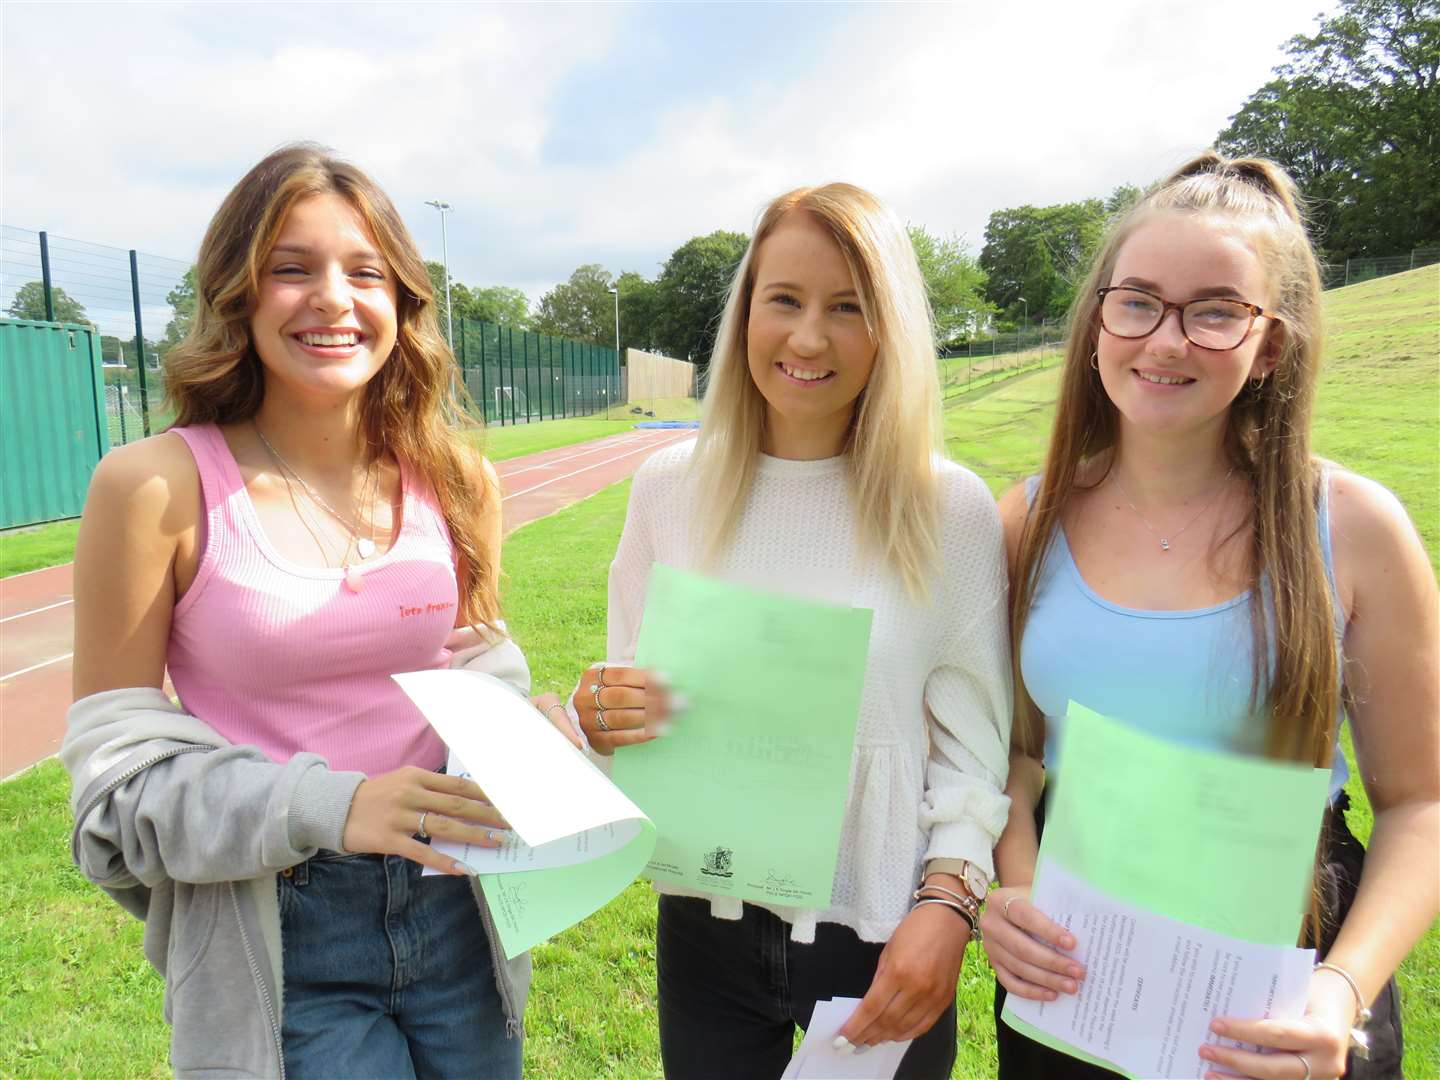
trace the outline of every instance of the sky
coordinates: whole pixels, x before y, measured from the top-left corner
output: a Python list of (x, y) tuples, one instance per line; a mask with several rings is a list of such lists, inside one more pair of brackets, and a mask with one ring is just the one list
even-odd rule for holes
[(288, 140), (318, 140), (374, 175), (396, 203), (426, 258), (441, 259), (440, 216), (425, 200), (448, 200), (448, 255), (453, 278), (474, 286), (512, 285), (537, 298), (583, 262), (653, 277), (676, 246), (718, 228), (748, 232), (764, 202), (791, 187), (842, 179), (874, 190), (907, 221), (962, 239), (977, 254), (992, 210), (1105, 196), (1121, 183), (1147, 184), (1207, 145), (1284, 58), (1283, 43), (1335, 6), (1318, 0), (1134, 0), (921, 4), (424, 4), (26, 3), (0, 4), (0, 222), (188, 261), (225, 192), (257, 159)]

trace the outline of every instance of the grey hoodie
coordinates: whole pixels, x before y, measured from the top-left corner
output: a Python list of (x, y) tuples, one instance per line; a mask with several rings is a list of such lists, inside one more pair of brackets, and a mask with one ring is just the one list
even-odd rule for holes
[[(72, 779), (72, 856), (84, 875), (145, 923), (144, 947), (147, 958), (166, 980), (165, 1018), (172, 1026), (171, 1064), (177, 1076), (285, 1077), (281, 1038), (283, 977), (280, 923), (275, 873), (310, 857), (319, 849), (343, 850), (342, 837), (351, 799), (364, 774), (331, 771), (320, 756), (303, 753), (278, 766), (254, 747), (232, 745), (155, 688), (128, 688), (90, 695), (70, 707), (60, 758)], [(507, 1036), (520, 1037), (531, 972), (528, 952), (506, 964), (493, 921), (477, 882), (472, 879), (478, 910), (490, 944), (497, 984), (507, 1015)], [(497, 675), (528, 694), (529, 669), (514, 642), (504, 639), (494, 646), (481, 644), (455, 654), (451, 666)]]

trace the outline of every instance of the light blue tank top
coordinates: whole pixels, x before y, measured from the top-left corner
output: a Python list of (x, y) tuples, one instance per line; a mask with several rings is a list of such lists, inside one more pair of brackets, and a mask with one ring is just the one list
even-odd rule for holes
[[(1061, 527), (1043, 564), (1021, 644), (1021, 673), (1026, 691), (1046, 717), (1046, 765), (1054, 765), (1059, 732), (1070, 700), (1164, 738), (1188, 745), (1254, 755), (1262, 754), (1268, 719), (1251, 708), (1253, 646), (1248, 591), (1213, 607), (1175, 611), (1127, 608), (1102, 599), (1084, 582)], [(1322, 482), (1317, 517), (1322, 551), (1336, 615), (1338, 644), (1344, 617), (1335, 584), (1329, 524), (1328, 482)], [(1339, 792), (1349, 775), (1337, 738), (1333, 761), (1331, 797)], [(1033, 500), (1039, 477), (1027, 480), (1027, 495)]]

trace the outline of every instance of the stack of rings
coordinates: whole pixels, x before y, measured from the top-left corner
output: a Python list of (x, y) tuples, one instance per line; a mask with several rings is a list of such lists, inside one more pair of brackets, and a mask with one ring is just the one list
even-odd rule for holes
[(600, 700), (600, 690), (605, 687), (604, 676), (606, 665), (602, 663), (596, 666), (596, 676), (597, 682), (590, 686), (594, 701), (597, 727), (603, 732), (608, 732), (612, 730), (605, 719), (605, 711)]
[(422, 811), (420, 814), (417, 831), (417, 836), (422, 840), (430, 840), (430, 835), (426, 830), (425, 823), (428, 815), (428, 811)]

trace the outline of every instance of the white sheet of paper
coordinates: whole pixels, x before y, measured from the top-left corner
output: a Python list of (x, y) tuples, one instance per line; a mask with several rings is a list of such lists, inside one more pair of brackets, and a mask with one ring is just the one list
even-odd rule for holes
[(446, 669), (393, 675), (396, 681), (419, 708), (493, 804), (501, 808), (516, 835), (533, 849), (619, 820), (644, 818), (644, 814), (550, 723), (534, 724), (534, 705), (500, 680), (484, 675)]
[[(617, 851), (634, 841), (644, 830), (639, 820), (624, 820), (603, 825), (532, 848), (516, 836), (508, 835), (502, 847), (494, 848), (437, 839), (431, 843), (433, 848), (461, 862), (475, 874), (503, 874), (576, 865)], [(447, 768), (449, 774), (473, 779), (452, 750)], [(439, 875), (439, 871), (426, 866), (421, 876)]]
[(847, 1055), (833, 1049), (833, 1040), (861, 1002), (859, 998), (837, 998), (817, 1002), (811, 1020), (801, 1044), (782, 1076), (782, 1080), (892, 1080), (910, 1044), (910, 1040), (882, 1044)]
[(1081, 881), (1052, 859), (1042, 860), (1033, 895), (1034, 903), (1071, 931), (1079, 944), (1072, 955), (1086, 965), (1087, 974), (1079, 992), (1048, 1002), (1009, 997), (1007, 1006), (1016, 1016), (1055, 1038), (1111, 1062), (1133, 1075), (1162, 1080), (1199, 1078), (1214, 1067), (1197, 1056), (1199, 1047), (1206, 1042), (1234, 1047), (1241, 1043), (1219, 1039), (1208, 1030), (1214, 1017), (1297, 1018), (1303, 1014), (1314, 951), (1253, 944), (1160, 916), (1122, 903)]

